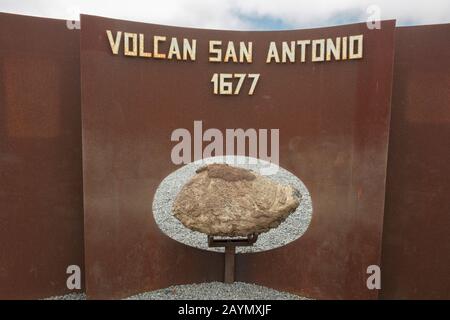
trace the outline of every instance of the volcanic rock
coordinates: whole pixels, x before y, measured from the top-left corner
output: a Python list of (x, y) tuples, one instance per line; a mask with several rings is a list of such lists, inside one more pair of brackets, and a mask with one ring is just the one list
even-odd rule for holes
[(211, 164), (198, 169), (193, 177), (185, 184), (176, 198), (173, 207), (173, 214), (185, 227), (210, 235), (231, 237), (262, 233), (276, 227), (290, 215), (299, 205), (301, 196), (299, 192), (289, 185), (283, 185), (250, 170), (234, 167), (224, 164)]

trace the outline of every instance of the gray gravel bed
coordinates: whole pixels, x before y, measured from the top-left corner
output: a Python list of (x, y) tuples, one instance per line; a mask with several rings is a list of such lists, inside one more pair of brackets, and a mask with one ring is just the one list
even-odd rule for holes
[[(211, 282), (207, 283), (182, 285), (176, 285), (166, 288), (142, 293), (125, 298), (124, 300), (309, 300), (307, 298), (292, 294), (271, 289), (266, 287), (248, 283), (238, 282), (231, 284), (227, 284), (220, 282)], [(73, 293), (65, 295), (50, 297), (43, 300), (86, 300), (86, 295), (83, 293)]]
[(173, 286), (163, 289), (143, 293), (132, 296), (126, 299), (135, 300), (299, 300), (306, 299), (299, 296), (284, 292), (279, 291), (262, 286), (240, 282), (236, 282), (232, 284), (227, 284), (220, 282), (211, 282), (209, 283), (205, 283)]
[(85, 293), (72, 293), (68, 294), (59, 296), (54, 296), (43, 299), (44, 300), (86, 300), (86, 298), (87, 298)]
[[(173, 216), (172, 211), (173, 204), (176, 197), (185, 183), (194, 175), (196, 170), (207, 163), (227, 163), (236, 166), (252, 170), (264, 174), (263, 170), (269, 166), (268, 162), (261, 160), (255, 163), (250, 163), (248, 157), (238, 156), (227, 156), (225, 157), (215, 157), (190, 163), (173, 172), (164, 179), (156, 190), (153, 202), (152, 209), (155, 220), (160, 230), (171, 238), (186, 245), (206, 250), (224, 252), (224, 248), (209, 248), (207, 244), (207, 237), (205, 234), (188, 229), (177, 219)], [(301, 237), (307, 229), (311, 220), (312, 214), (312, 203), (310, 195), (306, 187), (299, 178), (281, 167), (277, 167), (276, 173), (266, 176), (269, 178), (281, 183), (288, 184), (299, 190), (302, 196), (302, 200), (297, 210), (293, 213), (282, 223), (276, 228), (264, 233), (260, 234), (256, 243), (250, 247), (237, 247), (237, 253), (259, 252), (276, 248), (287, 244)]]

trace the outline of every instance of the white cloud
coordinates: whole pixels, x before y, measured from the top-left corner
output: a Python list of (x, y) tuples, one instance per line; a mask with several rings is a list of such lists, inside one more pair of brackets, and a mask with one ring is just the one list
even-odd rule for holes
[(361, 22), (366, 21), (368, 14), (366, 10), (369, 6), (374, 5), (379, 6), (382, 19), (397, 19), (399, 24), (407, 24), (444, 23), (450, 21), (450, 0), (431, 0), (427, 1), (419, 0), (350, 0), (302, 0), (298, 1), (292, 0), (263, 1), (255, 0), (247, 0), (239, 2), (240, 10), (248, 15), (255, 14), (262, 17), (280, 17), (289, 24), (295, 26), (313, 26), (326, 25), (337, 20), (347, 20), (353, 22)]
[[(161, 0), (157, 1), (131, 0), (0, 0), (0, 11), (64, 19), (73, 19), (74, 12), (79, 12), (122, 19), (154, 23), (191, 27), (240, 30), (257, 28), (266, 21), (281, 21), (284, 26), (290, 28), (316, 27), (344, 23), (362, 22), (366, 20), (368, 15), (366, 10), (369, 5), (377, 5), (381, 10), (381, 19), (397, 19), (397, 25), (446, 23), (450, 22), (450, 0), (444, 0), (333, 0), (201, 0)], [(262, 22), (256, 26), (255, 21)]]

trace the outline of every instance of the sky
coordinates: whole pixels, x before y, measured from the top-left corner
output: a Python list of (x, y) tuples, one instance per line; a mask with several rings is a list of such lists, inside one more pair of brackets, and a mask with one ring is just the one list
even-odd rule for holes
[(416, 25), (446, 23), (450, 23), (450, 0), (316, 0), (160, 0), (156, 1), (148, 0), (0, 0), (0, 12), (5, 12), (45, 17), (74, 20), (79, 20), (79, 13), (89, 14), (120, 19), (177, 26), (216, 29), (243, 30), (277, 30), (307, 28), (330, 26), (350, 23), (365, 22), (370, 18), (391, 19), (397, 19), (397, 25)]

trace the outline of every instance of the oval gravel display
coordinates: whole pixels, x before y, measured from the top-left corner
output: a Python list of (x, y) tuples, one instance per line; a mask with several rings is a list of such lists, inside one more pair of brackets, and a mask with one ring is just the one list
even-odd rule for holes
[(312, 204), (310, 195), (306, 187), (300, 179), (288, 171), (263, 160), (241, 156), (221, 156), (200, 160), (186, 165), (170, 174), (161, 182), (156, 191), (153, 201), (152, 209), (155, 220), (160, 230), (171, 238), (186, 245), (201, 249), (220, 252), (224, 252), (224, 248), (219, 247), (208, 248), (207, 235), (199, 232), (193, 231), (183, 226), (181, 222), (172, 215), (172, 208), (176, 197), (184, 185), (191, 177), (195, 175), (195, 171), (206, 164), (217, 163), (223, 163), (256, 171), (275, 181), (285, 184), (289, 184), (301, 193), (301, 202), (297, 209), (283, 222), (276, 228), (264, 233), (259, 234), (257, 242), (253, 246), (236, 248), (236, 253), (245, 253), (265, 251), (283, 246), (297, 239), (303, 235), (307, 229), (310, 223), (312, 215)]

